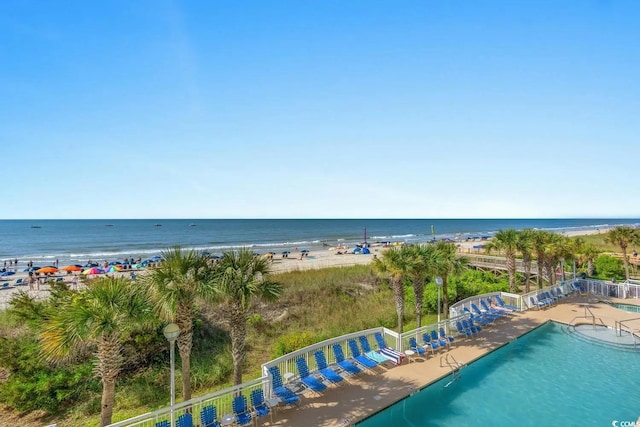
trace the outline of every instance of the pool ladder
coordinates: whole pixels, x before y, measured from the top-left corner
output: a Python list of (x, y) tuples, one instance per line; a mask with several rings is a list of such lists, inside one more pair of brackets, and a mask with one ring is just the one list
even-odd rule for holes
[(454, 382), (458, 380), (460, 376), (460, 371), (465, 365), (457, 361), (453, 355), (448, 353), (440, 357), (440, 367), (449, 367), (451, 371), (452, 378), (444, 387), (446, 388)]

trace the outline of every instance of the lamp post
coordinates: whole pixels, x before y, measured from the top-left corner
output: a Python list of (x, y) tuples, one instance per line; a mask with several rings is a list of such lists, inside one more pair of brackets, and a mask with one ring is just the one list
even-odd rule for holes
[(169, 342), (170, 346), (170, 378), (171, 422), (172, 427), (175, 425), (174, 416), (175, 394), (175, 372), (174, 365), (175, 353), (174, 349), (176, 340), (180, 333), (180, 330), (177, 324), (171, 323), (164, 327), (163, 333), (165, 337)]
[(560, 258), (561, 270), (561, 282), (564, 282), (565, 278), (564, 269), (564, 257), (562, 257)]
[(440, 302), (440, 290), (442, 286), (443, 282), (442, 278), (438, 276), (438, 277), (435, 278), (435, 282), (437, 286), (437, 306), (438, 304), (437, 313), (437, 318), (438, 324), (440, 321), (441, 313)]

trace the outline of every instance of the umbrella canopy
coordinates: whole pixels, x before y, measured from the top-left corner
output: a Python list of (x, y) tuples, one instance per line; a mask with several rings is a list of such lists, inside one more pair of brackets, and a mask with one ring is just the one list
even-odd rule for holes
[(49, 266), (47, 267), (41, 268), (35, 271), (37, 273), (45, 273), (43, 274), (55, 273), (59, 271), (58, 269), (54, 267)]
[(99, 274), (103, 274), (105, 272), (102, 269), (93, 267), (94, 268), (90, 268), (83, 271), (82, 274), (87, 275)]
[(80, 266), (74, 265), (66, 265), (68, 266), (64, 266), (60, 269), (68, 272), (75, 271), (81, 271), (84, 269)]
[(31, 267), (24, 269), (23, 272), (28, 272), (35, 271), (41, 268), (39, 267)]
[(281, 254), (285, 255), (283, 254), (288, 254), (291, 252), (289, 251), (285, 251), (287, 250), (281, 252)]
[(16, 273), (12, 271), (7, 271), (5, 272), (0, 273), (0, 276), (4, 277), (13, 275)]
[(117, 272), (122, 270), (122, 268), (114, 265), (114, 266), (109, 267), (106, 271), (107, 272)]
[(301, 249), (300, 252), (303, 253), (307, 253), (310, 251), (307, 249)]

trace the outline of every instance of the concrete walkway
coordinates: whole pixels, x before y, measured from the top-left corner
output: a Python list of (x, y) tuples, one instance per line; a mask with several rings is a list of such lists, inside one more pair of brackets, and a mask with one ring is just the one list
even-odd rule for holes
[[(359, 421), (404, 398), (415, 391), (450, 374), (450, 368), (440, 366), (440, 357), (445, 352), (425, 357), (414, 357), (412, 363), (405, 363), (400, 366), (389, 366), (380, 368), (378, 373), (361, 374), (358, 378), (350, 379), (349, 383), (341, 386), (331, 387), (322, 395), (305, 394), (298, 408), (282, 408), (275, 413), (273, 425), (266, 416), (260, 425), (269, 426), (347, 426)], [(559, 304), (545, 310), (532, 310), (511, 316), (483, 329), (478, 336), (470, 338), (456, 337), (455, 346), (448, 351), (459, 363), (468, 364), (507, 343), (532, 330), (549, 320), (568, 323), (578, 316), (585, 316), (585, 306), (597, 317), (601, 318), (607, 325), (613, 327), (616, 320), (640, 318), (639, 314), (613, 308), (601, 298), (576, 295), (565, 299)], [(609, 302), (620, 302), (628, 304), (640, 304), (638, 300), (613, 300)], [(635, 329), (640, 329), (640, 320), (633, 320), (628, 323)], [(591, 319), (580, 319), (575, 323), (586, 322), (590, 323)]]

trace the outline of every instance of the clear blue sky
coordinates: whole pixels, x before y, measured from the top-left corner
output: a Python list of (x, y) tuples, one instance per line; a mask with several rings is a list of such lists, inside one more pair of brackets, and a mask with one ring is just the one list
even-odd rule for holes
[(0, 218), (123, 218), (406, 217), (419, 218), (536, 217), (639, 217), (640, 99), (640, 3), (634, 0), (500, 1), (297, 1), (40, 1), (6, 0), (0, 2), (0, 142), (2, 199)]

